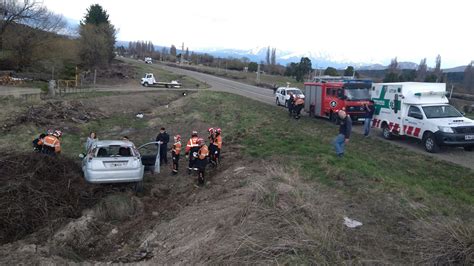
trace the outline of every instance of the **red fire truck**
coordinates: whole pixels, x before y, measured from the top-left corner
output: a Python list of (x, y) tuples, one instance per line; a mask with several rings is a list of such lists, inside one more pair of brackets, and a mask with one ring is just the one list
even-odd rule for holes
[(305, 91), (305, 110), (310, 116), (321, 117), (325, 117), (335, 122), (337, 118), (336, 110), (345, 110), (351, 117), (354, 122), (359, 121), (364, 119), (364, 104), (369, 104), (371, 107), (370, 98), (370, 90), (372, 86), (372, 81), (355, 79), (344, 77), (317, 77), (312, 80), (314, 81), (304, 83)]

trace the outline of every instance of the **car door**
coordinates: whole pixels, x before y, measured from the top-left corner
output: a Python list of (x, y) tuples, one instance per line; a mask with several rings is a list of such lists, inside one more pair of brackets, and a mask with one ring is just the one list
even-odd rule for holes
[(159, 172), (160, 163), (159, 148), (158, 142), (150, 142), (140, 146), (137, 148), (140, 153), (141, 157), (142, 164), (145, 166), (145, 170), (150, 170)]
[(405, 135), (418, 138), (421, 138), (422, 135), (421, 132), (424, 125), (424, 118), (423, 114), (421, 110), (418, 106), (411, 106), (408, 108), (408, 112), (404, 119), (403, 128)]
[(280, 103), (284, 105), (285, 104), (286, 90), (284, 89), (281, 90), (280, 99), (279, 98), (280, 102)]

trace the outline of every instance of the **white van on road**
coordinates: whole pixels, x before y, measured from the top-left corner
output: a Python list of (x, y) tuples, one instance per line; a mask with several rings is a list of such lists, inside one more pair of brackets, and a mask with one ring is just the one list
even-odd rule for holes
[(404, 135), (422, 140), (425, 150), (429, 152), (437, 152), (440, 146), (456, 146), (463, 147), (467, 151), (472, 151), (474, 148), (474, 121), (466, 117), (454, 107), (450, 105), (446, 95), (446, 85), (441, 83), (402, 82), (400, 83), (382, 83), (374, 84), (372, 88), (372, 99), (375, 105), (375, 111), (372, 123), (374, 127), (381, 128), (383, 133), (383, 138), (389, 139), (393, 136), (400, 136)]
[(278, 106), (283, 105), (288, 108), (288, 104), (290, 96), (289, 94), (290, 92), (297, 96), (303, 98), (304, 100), (304, 95), (301, 90), (297, 88), (287, 87), (279, 87), (276, 91), (275, 93), (276, 97), (276, 105)]

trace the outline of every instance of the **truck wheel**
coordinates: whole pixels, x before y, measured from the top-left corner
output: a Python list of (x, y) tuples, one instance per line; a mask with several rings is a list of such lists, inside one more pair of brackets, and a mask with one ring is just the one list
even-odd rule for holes
[(148, 87), (149, 86), (148, 82), (145, 82), (143, 85), (143, 86)]
[(169, 85), (167, 84), (166, 83), (165, 88), (169, 88)]
[(279, 106), (280, 106), (280, 103), (277, 97), (276, 100), (276, 105)]
[(383, 124), (382, 129), (382, 134), (384, 138), (385, 139), (389, 140), (393, 138), (393, 134), (391, 133), (389, 128), (387, 124)]
[(474, 146), (465, 146), (464, 149), (466, 151), (473, 151), (474, 150)]
[(425, 134), (423, 138), (423, 143), (426, 151), (431, 153), (435, 153), (439, 151), (439, 147), (438, 144), (437, 144), (433, 133), (429, 132)]

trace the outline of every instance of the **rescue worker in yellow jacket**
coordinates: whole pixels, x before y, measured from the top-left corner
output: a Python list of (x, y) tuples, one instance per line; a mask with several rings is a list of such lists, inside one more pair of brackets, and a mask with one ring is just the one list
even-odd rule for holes
[(198, 135), (197, 131), (193, 131), (191, 137), (188, 141), (186, 146), (185, 151), (186, 158), (189, 158), (188, 173), (189, 174), (191, 174), (191, 170), (193, 170), (195, 161), (195, 157), (194, 154), (198, 152), (200, 147), (198, 143)]
[(198, 171), (198, 184), (200, 185), (204, 185), (205, 183), (205, 169), (207, 165), (208, 161), (209, 152), (208, 147), (205, 143), (204, 139), (200, 138), (198, 141), (199, 145), (199, 149), (196, 155), (195, 154), (196, 160), (196, 169), (194, 169)]
[(63, 133), (59, 130), (55, 130), (53, 133), (48, 135), (38, 142), (39, 145), (42, 145), (42, 152), (49, 155), (53, 156), (57, 154), (61, 153), (61, 148), (60, 139)]
[(174, 143), (172, 147), (172, 174), (174, 175), (178, 173), (179, 159), (182, 145), (181, 144), (181, 137), (180, 135), (176, 135), (175, 137), (174, 135)]

